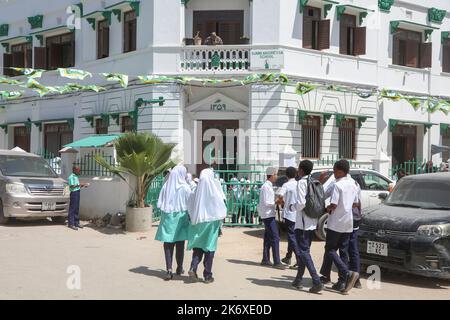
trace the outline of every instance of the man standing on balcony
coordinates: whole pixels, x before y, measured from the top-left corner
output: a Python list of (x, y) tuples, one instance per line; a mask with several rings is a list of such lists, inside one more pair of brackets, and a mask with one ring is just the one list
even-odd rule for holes
[(72, 170), (72, 174), (68, 177), (68, 181), (70, 190), (70, 202), (68, 218), (68, 227), (73, 230), (78, 230), (78, 228), (84, 228), (80, 223), (79, 218), (80, 192), (81, 188), (86, 186), (88, 186), (84, 184), (80, 184), (79, 180), (79, 176), (81, 172), (80, 168), (78, 166), (74, 166)]
[(212, 32), (210, 36), (207, 39), (206, 37), (205, 44), (208, 45), (223, 45), (223, 40), (215, 33), (217, 32)]

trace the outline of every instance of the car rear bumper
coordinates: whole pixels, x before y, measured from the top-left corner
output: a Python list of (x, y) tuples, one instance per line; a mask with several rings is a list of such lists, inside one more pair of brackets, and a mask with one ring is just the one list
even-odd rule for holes
[[(3, 199), (3, 213), (5, 217), (27, 218), (50, 217), (68, 216), (70, 198), (62, 196), (58, 197), (52, 196), (29, 196), (21, 197), (5, 196)], [(49, 202), (56, 203), (56, 210), (52, 211), (42, 211), (42, 202)]]
[[(375, 265), (389, 269), (406, 272), (423, 276), (444, 279), (450, 279), (450, 237), (442, 238), (431, 238), (418, 236), (414, 233), (399, 235), (389, 235), (379, 236), (372, 232), (361, 230), (359, 232), (359, 246), (361, 261), (362, 264)], [(373, 241), (388, 243), (388, 256), (383, 256), (367, 253), (367, 241)]]

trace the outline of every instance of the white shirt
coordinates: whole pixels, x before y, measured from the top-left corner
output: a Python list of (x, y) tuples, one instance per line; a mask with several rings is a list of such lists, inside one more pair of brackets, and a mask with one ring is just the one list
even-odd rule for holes
[(316, 230), (318, 221), (318, 219), (312, 218), (306, 215), (304, 209), (306, 202), (307, 186), (308, 180), (308, 176), (304, 176), (301, 180), (298, 181), (297, 190), (297, 202), (295, 206), (297, 211), (295, 229), (297, 229), (309, 231)]
[(295, 223), (296, 219), (297, 212), (296, 208), (292, 207), (292, 212), (290, 209), (290, 204), (294, 205), (297, 201), (297, 181), (293, 178), (292, 178), (281, 187), (280, 194), (284, 199), (283, 218)]
[(328, 216), (328, 229), (341, 233), (353, 233), (353, 204), (358, 201), (358, 191), (354, 180), (351, 177), (347, 176), (336, 180), (331, 196), (330, 203), (337, 206), (335, 210)]
[(273, 217), (275, 217), (275, 195), (272, 184), (268, 179), (263, 185), (261, 188), (260, 192), (260, 196), (258, 209), (261, 219), (265, 219)]

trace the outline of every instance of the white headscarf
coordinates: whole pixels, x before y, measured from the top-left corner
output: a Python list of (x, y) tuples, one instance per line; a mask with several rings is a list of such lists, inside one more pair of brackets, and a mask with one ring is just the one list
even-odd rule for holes
[(201, 173), (199, 183), (195, 193), (193, 194), (190, 202), (189, 211), (190, 218), (193, 225), (205, 222), (210, 222), (219, 220), (223, 220), (226, 216), (227, 210), (224, 201), (226, 199), (219, 181), (215, 177), (212, 169), (204, 169)]
[(186, 181), (186, 177), (187, 169), (182, 165), (177, 165), (171, 170), (169, 175), (160, 193), (157, 206), (166, 213), (169, 213), (185, 211), (187, 210), (187, 202), (189, 198), (190, 192), (190, 188)]

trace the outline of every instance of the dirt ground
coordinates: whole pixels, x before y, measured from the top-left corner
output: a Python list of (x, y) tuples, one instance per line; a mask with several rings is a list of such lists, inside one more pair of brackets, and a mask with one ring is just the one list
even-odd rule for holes
[[(162, 244), (154, 240), (156, 225), (150, 233), (142, 234), (126, 234), (118, 230), (110, 229), (99, 230), (88, 227), (76, 232), (63, 226), (44, 221), (36, 222), (18, 222), (0, 228), (0, 262), (1, 266), (0, 279), (0, 299), (217, 299), (432, 299), (450, 299), (450, 282), (392, 273), (382, 273), (380, 289), (368, 289), (366, 279), (362, 279), (363, 289), (354, 289), (346, 296), (325, 290), (321, 295), (310, 294), (306, 291), (311, 284), (309, 274), (305, 276), (305, 288), (301, 291), (293, 289), (290, 285), (296, 275), (294, 270), (279, 270), (259, 266), (262, 252), (262, 229), (225, 228), (219, 242), (213, 269), (215, 280), (214, 284), (191, 283), (187, 276), (168, 282), (162, 280), (165, 274)], [(67, 285), (68, 279), (79, 266), (81, 289), (68, 289)], [(317, 267), (321, 265), (323, 251), (323, 242), (314, 242), (312, 252)], [(187, 271), (191, 258), (191, 253), (187, 251), (184, 266)], [(284, 240), (281, 244), (282, 255), (287, 248), (287, 244)], [(336, 279), (337, 275), (333, 273), (332, 278)]]

